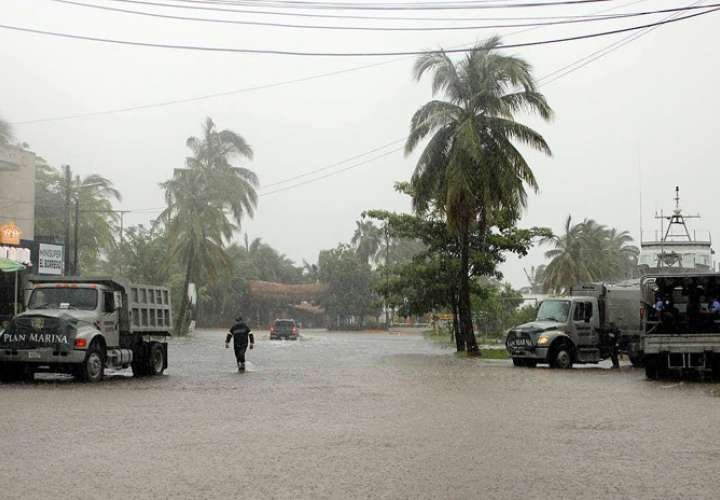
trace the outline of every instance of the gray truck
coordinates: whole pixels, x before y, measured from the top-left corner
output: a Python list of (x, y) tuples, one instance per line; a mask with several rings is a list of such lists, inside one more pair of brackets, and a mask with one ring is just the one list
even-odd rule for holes
[(609, 358), (616, 347), (630, 355), (632, 361), (639, 364), (642, 353), (642, 342), (640, 324), (640, 295), (638, 282), (629, 282), (617, 285), (597, 284), (583, 285), (572, 289), (569, 296), (547, 299), (540, 303), (535, 321), (514, 327), (508, 331), (506, 338), (506, 348), (516, 366), (534, 367), (538, 364), (546, 364), (558, 368), (571, 368), (573, 364), (596, 363)]
[(70, 373), (86, 382), (99, 382), (103, 377), (105, 368), (131, 368), (135, 376), (160, 375), (167, 367), (167, 337), (171, 334), (172, 314), (169, 290), (164, 287), (131, 284), (121, 280), (109, 278), (44, 277), (30, 276), (27, 280), (26, 299), (27, 309), (13, 319), (5, 330), (0, 332), (0, 380), (5, 381), (33, 378), (36, 372), (44, 371)]
[(720, 299), (720, 273), (676, 273), (672, 273), (644, 277), (641, 281), (643, 312), (642, 326), (644, 334), (645, 362), (646, 375), (650, 380), (686, 373), (698, 374), (702, 377), (720, 379), (720, 314), (713, 310), (713, 302)]

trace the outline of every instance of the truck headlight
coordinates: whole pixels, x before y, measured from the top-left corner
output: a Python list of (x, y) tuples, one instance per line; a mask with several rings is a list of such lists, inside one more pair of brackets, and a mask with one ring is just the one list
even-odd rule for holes
[(538, 337), (537, 345), (541, 346), (548, 345), (550, 342), (550, 337), (545, 335), (542, 335)]

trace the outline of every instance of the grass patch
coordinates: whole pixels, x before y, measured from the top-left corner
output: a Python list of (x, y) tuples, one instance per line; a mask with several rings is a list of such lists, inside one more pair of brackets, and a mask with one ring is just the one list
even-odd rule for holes
[[(442, 332), (438, 333), (432, 330), (428, 330), (422, 333), (428, 341), (441, 345), (445, 347), (455, 349), (455, 343), (451, 336), (447, 333)], [(500, 349), (480, 349), (481, 359), (509, 359), (510, 357), (506, 350), (504, 348)], [(465, 352), (458, 352), (455, 356), (467, 357), (471, 357)], [(480, 338), (477, 342), (481, 342)]]

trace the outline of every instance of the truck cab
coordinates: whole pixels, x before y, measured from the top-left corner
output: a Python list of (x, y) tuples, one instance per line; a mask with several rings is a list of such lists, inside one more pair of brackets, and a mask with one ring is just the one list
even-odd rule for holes
[(599, 348), (600, 340), (600, 329), (598, 299), (592, 296), (572, 296), (547, 299), (540, 303), (535, 321), (512, 328), (508, 333), (506, 339), (506, 347), (516, 366), (534, 366), (547, 362), (551, 367), (570, 368), (574, 363), (597, 362), (604, 358)]

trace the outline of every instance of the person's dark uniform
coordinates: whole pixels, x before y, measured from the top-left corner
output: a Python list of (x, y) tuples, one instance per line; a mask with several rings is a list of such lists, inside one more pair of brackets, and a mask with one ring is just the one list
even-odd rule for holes
[(243, 370), (245, 367), (245, 353), (249, 345), (251, 350), (254, 345), (254, 336), (251, 332), (250, 328), (244, 322), (241, 317), (237, 317), (228, 334), (227, 333), (225, 344), (227, 348), (232, 337), (234, 344), (234, 350), (239, 370)]

